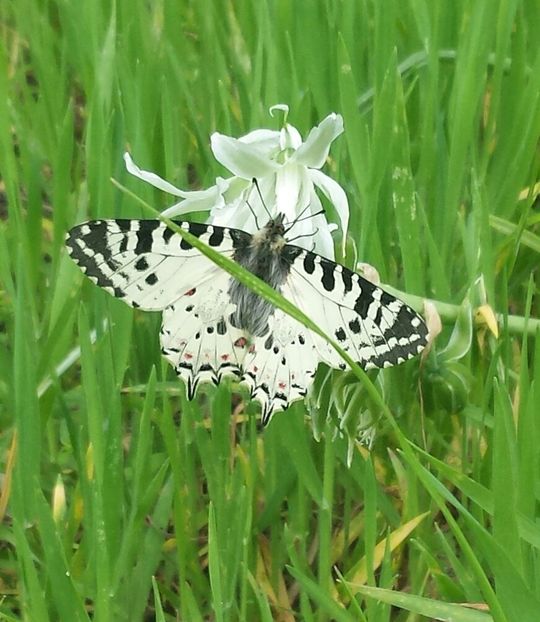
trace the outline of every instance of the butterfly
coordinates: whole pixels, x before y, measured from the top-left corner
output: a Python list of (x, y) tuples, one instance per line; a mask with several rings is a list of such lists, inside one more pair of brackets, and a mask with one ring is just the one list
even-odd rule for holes
[[(347, 369), (343, 360), (325, 340), (251, 290), (215, 264), (160, 220), (90, 220), (72, 228), (67, 235), (66, 244), (71, 258), (92, 281), (130, 306), (144, 310), (163, 312), (160, 339), (163, 354), (186, 384), (189, 399), (193, 399), (199, 383), (209, 381), (217, 384), (225, 377), (235, 378), (248, 387), (252, 398), (262, 403), (262, 424), (268, 424), (274, 412), (286, 409), (290, 403), (305, 396), (321, 361), (334, 368)], [(183, 229), (256, 275), (311, 317), (322, 330), (336, 341), (363, 369), (382, 368), (398, 364), (420, 353), (426, 344), (428, 330), (423, 320), (411, 307), (346, 267), (287, 241), (283, 213), (278, 215), (253, 234), (237, 229), (190, 222), (176, 223)]]

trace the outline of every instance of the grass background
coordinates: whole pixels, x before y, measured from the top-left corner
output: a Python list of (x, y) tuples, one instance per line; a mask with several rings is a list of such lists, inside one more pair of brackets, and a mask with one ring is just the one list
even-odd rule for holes
[[(427, 620), (535, 622), (540, 614), (539, 440), (540, 345), (531, 316), (537, 318), (538, 212), (535, 205), (540, 127), (540, 7), (535, 0), (298, 2), (172, 2), (1, 0), (0, 5), (0, 462), (3, 474), (0, 501), (0, 619), (32, 621), (205, 620), (408, 621)], [(125, 174), (121, 155), (127, 147), (140, 165), (187, 189), (206, 187), (226, 172), (214, 161), (208, 146), (212, 130), (237, 136), (257, 127), (279, 127), (266, 111), (274, 103), (289, 103), (290, 121), (304, 134), (332, 110), (343, 114), (346, 132), (334, 145), (325, 170), (346, 188), (351, 207), (350, 254), (377, 266), (383, 281), (412, 294), (436, 299), (445, 327), (421, 369), (417, 360), (372, 377), (376, 388), (351, 376), (321, 374), (310, 420), (301, 403), (275, 418), (264, 434), (257, 428), (256, 407), (228, 386), (209, 388), (192, 404), (158, 354), (159, 315), (135, 313), (83, 279), (62, 248), (66, 229), (88, 217), (141, 217), (141, 207), (111, 184), (111, 175), (161, 210), (171, 199)], [(370, 451), (351, 441), (366, 413), (376, 421), (377, 435)], [(497, 339), (482, 320), (491, 310), (501, 314)]]

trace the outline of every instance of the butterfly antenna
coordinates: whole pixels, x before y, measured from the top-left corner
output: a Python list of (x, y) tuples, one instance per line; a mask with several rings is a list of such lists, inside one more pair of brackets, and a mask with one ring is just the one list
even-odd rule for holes
[(248, 206), (254, 218), (257, 229), (260, 229), (260, 224), (259, 226), (258, 219), (256, 213), (252, 207), (249, 201), (246, 198), (246, 203)]
[(310, 204), (308, 204), (300, 213), (298, 217), (291, 222), (289, 227), (285, 230), (285, 234), (286, 233), (292, 229), (298, 222), (301, 222), (325, 213), (323, 208), (317, 212), (304, 217), (302, 217), (302, 214), (308, 209)]
[(271, 218), (272, 220), (272, 216), (266, 205), (262, 195), (259, 184), (258, 185), (258, 181), (255, 177), (251, 179), (256, 188), (261, 202), (270, 220)]
[(319, 231), (319, 228), (316, 228), (313, 232), (306, 234), (302, 234), (295, 237), (289, 240), (287, 240), (287, 244), (289, 244), (294, 241), (303, 238), (309, 237), (316, 236)]

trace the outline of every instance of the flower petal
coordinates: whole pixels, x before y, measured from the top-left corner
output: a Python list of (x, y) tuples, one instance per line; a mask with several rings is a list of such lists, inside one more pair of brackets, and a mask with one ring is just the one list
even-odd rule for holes
[(286, 124), (282, 129), (280, 133), (280, 147), (282, 150), (291, 149), (295, 152), (302, 144), (302, 139), (300, 134), (296, 128), (290, 124)]
[(184, 191), (176, 187), (163, 179), (153, 172), (145, 171), (141, 170), (133, 161), (129, 153), (125, 151), (124, 156), (124, 161), (128, 172), (159, 189), (175, 196), (186, 198), (193, 193), (188, 191)]
[[(308, 221), (313, 228), (314, 234), (314, 246), (313, 250), (317, 253), (329, 259), (334, 260), (335, 256), (334, 251), (334, 242), (331, 233), (331, 225), (329, 225), (324, 214), (319, 214)], [(322, 203), (312, 187), (311, 193), (310, 208), (314, 214), (322, 210)]]
[(237, 139), (214, 132), (211, 137), (211, 147), (215, 157), (218, 161), (235, 175), (244, 179), (249, 180), (271, 174), (279, 168), (278, 164), (269, 159), (264, 153), (263, 150), (254, 143), (247, 143)]
[(347, 197), (342, 187), (337, 182), (320, 171), (316, 169), (309, 169), (309, 175), (311, 180), (323, 193), (333, 205), (339, 218), (341, 227), (343, 244), (345, 244), (347, 234), (349, 218), (349, 207)]
[[(203, 192), (208, 193), (206, 197), (191, 197), (183, 200), (169, 207), (162, 212), (162, 215), (166, 217), (171, 218), (191, 212), (202, 211), (207, 211), (213, 209), (220, 201), (223, 203), (222, 197), (215, 190), (216, 186), (214, 186)], [(214, 192), (210, 194), (209, 190), (214, 190)]]
[(343, 119), (341, 115), (331, 113), (316, 127), (311, 130), (304, 144), (299, 147), (293, 157), (297, 163), (313, 168), (321, 168), (328, 156), (330, 146), (334, 139), (343, 132)]
[(231, 178), (229, 188), (223, 195), (224, 203), (212, 210), (207, 222), (222, 226), (234, 227), (252, 233), (258, 231), (267, 221), (269, 217), (268, 206), (274, 206), (275, 200), (275, 190), (274, 175), (259, 179), (259, 189), (252, 182), (235, 177)]
[(225, 179), (218, 177), (216, 180), (216, 184), (203, 191), (199, 191), (189, 192), (187, 198), (169, 207), (162, 212), (163, 216), (170, 218), (191, 212), (212, 210), (222, 208), (226, 202), (224, 195), (231, 187), (236, 180), (236, 177)]
[(249, 144), (255, 143), (262, 144), (268, 143), (273, 145), (273, 147), (278, 148), (279, 146), (279, 141), (280, 133), (279, 131), (264, 129), (258, 129), (252, 131), (238, 139), (240, 141)]
[(334, 247), (334, 242), (329, 230), (322, 228), (317, 233), (315, 237), (315, 247), (314, 251), (324, 257), (333, 261), (335, 260)]
[[(321, 213), (322, 209), (321, 201), (317, 195), (311, 182), (307, 179), (300, 191), (302, 202), (295, 206), (295, 211), (291, 217), (286, 218), (287, 230), (287, 239), (293, 244), (318, 253), (330, 259), (334, 260), (334, 245), (331, 233), (331, 225), (327, 223), (325, 216)], [(304, 209), (300, 220), (295, 220)]]
[(287, 221), (292, 222), (298, 215), (303, 208), (308, 204), (309, 198), (309, 188), (313, 186), (308, 177), (304, 168), (297, 165), (293, 161), (288, 161), (276, 172), (275, 199), (276, 213), (284, 213)]
[(255, 130), (239, 138), (238, 140), (244, 143), (254, 145), (262, 156), (270, 160), (275, 160), (280, 150), (280, 132), (266, 129), (258, 129), (260, 130)]

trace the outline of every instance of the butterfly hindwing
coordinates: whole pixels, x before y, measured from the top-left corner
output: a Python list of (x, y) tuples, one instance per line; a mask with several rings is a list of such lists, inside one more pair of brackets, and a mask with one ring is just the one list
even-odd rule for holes
[[(195, 285), (212, 278), (218, 268), (212, 262), (159, 220), (97, 220), (87, 222), (70, 229), (66, 242), (71, 257), (94, 282), (131, 306), (151, 311), (164, 309)], [(231, 256), (237, 244), (246, 242), (251, 237), (245, 232), (204, 224), (183, 222), (178, 224), (205, 243), (217, 249), (223, 254)]]
[(252, 398), (258, 400), (262, 405), (262, 423), (267, 425), (274, 412), (286, 409), (291, 402), (303, 398), (312, 383), (319, 360), (314, 345), (311, 333), (297, 321), (280, 310), (276, 310), (270, 321), (269, 330), (265, 335), (254, 338), (244, 358), (242, 382), (250, 388)]
[(244, 345), (246, 341), (244, 333), (230, 324), (229, 318), (236, 306), (230, 302), (228, 291), (229, 281), (228, 274), (217, 268), (212, 278), (190, 290), (164, 310), (160, 338), (163, 354), (172, 365), (177, 373), (187, 384), (189, 398), (192, 399), (200, 382), (211, 381), (216, 384), (225, 376), (240, 377), (245, 350)]

